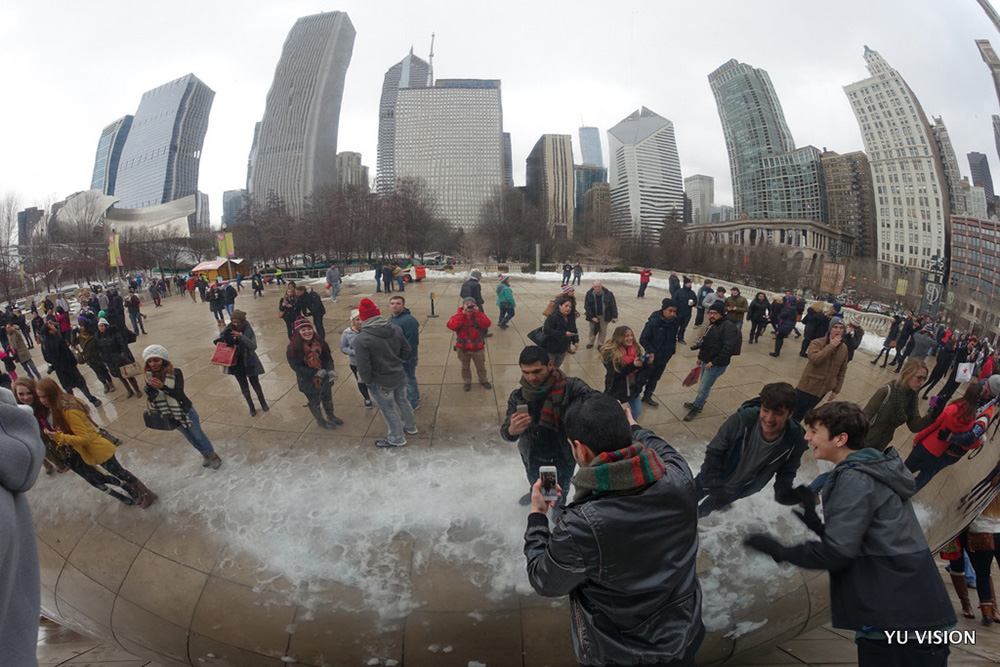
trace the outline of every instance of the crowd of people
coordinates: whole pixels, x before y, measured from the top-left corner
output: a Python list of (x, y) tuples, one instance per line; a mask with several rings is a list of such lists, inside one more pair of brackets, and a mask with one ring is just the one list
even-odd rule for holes
[[(861, 406), (837, 400), (865, 330), (846, 320), (839, 304), (809, 303), (789, 293), (771, 300), (761, 291), (752, 300), (707, 280), (696, 292), (689, 277), (670, 276), (668, 294), (638, 327), (623, 325), (614, 292), (597, 279), (586, 292), (580, 310), (575, 292), (583, 270), (566, 262), (561, 286), (519, 356), (520, 386), (511, 392), (499, 436), (517, 444), (529, 486), (519, 503), (531, 507), (524, 541), (529, 581), (541, 595), (570, 595), (574, 644), (580, 664), (691, 664), (706, 631), (701, 621), (701, 594), (695, 568), (699, 521), (773, 485), (774, 502), (789, 507), (819, 539), (789, 547), (765, 533), (747, 536), (746, 547), (802, 567), (830, 570), (834, 626), (856, 630), (861, 663), (905, 654), (902, 664), (946, 664), (947, 647), (888, 644), (886, 630), (938, 630), (954, 624), (954, 616), (909, 500), (941, 471), (981, 447), (1000, 389), (1000, 352), (974, 337), (912, 314), (896, 318), (881, 352), (893, 376)], [(76, 366), (86, 364), (110, 394), (118, 378), (130, 398), (144, 396), (158, 428), (175, 429), (202, 455), (202, 466), (216, 470), (222, 465), (165, 346), (147, 345), (138, 364), (128, 347), (146, 332), (139, 293), (143, 283), (135, 281), (124, 300), (115, 289), (96, 291), (82, 301), (76, 327), (63, 328), (70, 304), (32, 304), (31, 325), (20, 312), (8, 308), (3, 325), (3, 346), (28, 376), (13, 381), (13, 399), (33, 414), (49, 472), (72, 470), (89, 484), (127, 505), (148, 508), (158, 497), (115, 458), (116, 437), (91, 420), (89, 407), (72, 394), (77, 388), (93, 406), (101, 406)], [(715, 383), (742, 353), (744, 321), (749, 320), (747, 344), (757, 344), (770, 325), (776, 358), (786, 337), (800, 334), (803, 365), (798, 382), (765, 383), (758, 396), (734, 407), (710, 441), (698, 473), (693, 473), (681, 453), (637, 421), (645, 408), (660, 408), (653, 395), (678, 345), (684, 345), (692, 317), (696, 363), (684, 385), (698, 385), (682, 419), (689, 422), (700, 415)], [(399, 449), (418, 431), (414, 413), (421, 405), (416, 373), (421, 326), (407, 308), (398, 266), (377, 266), (376, 285), (391, 293), (388, 318), (370, 298), (360, 299), (338, 341), (366, 408), (378, 408), (388, 431), (375, 446)], [(277, 302), (289, 338), (285, 356), (312, 417), (322, 429), (338, 428), (331, 390), (338, 379), (331, 345), (326, 341), (324, 295), (292, 281)], [(270, 409), (259, 380), (264, 371), (247, 313), (234, 307), (240, 283), (212, 282), (193, 276), (175, 282), (178, 294), (200, 294), (218, 323), (222, 372), (235, 377), (252, 416)], [(484, 356), (493, 322), (485, 311), (481, 271), (473, 270), (461, 287), (459, 308), (448, 319), (465, 391), (472, 391), (472, 364), (483, 389), (493, 390)], [(972, 534), (1000, 533), (1000, 509), (994, 509), (964, 534), (957, 549), (970, 556), (980, 581), (989, 576), (989, 557), (1000, 556), (1000, 542), (973, 541)], [(567, 355), (579, 354), (580, 336), (606, 371), (604, 386), (598, 390), (561, 370)], [(500, 273), (496, 284), (497, 328), (507, 329), (516, 304), (509, 276)], [(832, 472), (795, 486), (803, 455), (811, 446), (816, 458), (836, 464)], [(555, 501), (542, 497), (539, 469), (552, 465), (562, 494)], [(904, 461), (889, 444), (903, 425), (914, 435), (913, 448)], [(58, 380), (42, 377), (30, 359), (35, 342)], [(325, 278), (331, 304), (337, 302), (343, 278), (333, 266)], [(979, 585), (983, 619), (1000, 619), (1000, 611)], [(967, 617), (971, 611), (964, 572), (953, 579)], [(146, 286), (157, 308), (170, 283), (154, 279)], [(945, 385), (923, 411), (919, 402), (944, 378)], [(900, 593), (921, 580), (920, 602)], [(650, 279), (644, 269), (637, 298), (645, 298)], [(263, 283), (253, 271), (254, 296), (263, 296)], [(553, 505), (559, 508), (552, 528), (547, 515)]]

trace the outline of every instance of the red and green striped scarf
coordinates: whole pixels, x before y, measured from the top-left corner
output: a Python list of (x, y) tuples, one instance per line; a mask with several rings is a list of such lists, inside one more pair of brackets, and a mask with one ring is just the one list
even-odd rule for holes
[(558, 369), (553, 369), (546, 381), (538, 387), (533, 387), (522, 377), (520, 382), (522, 396), (529, 404), (543, 398), (543, 403), (539, 421), (539, 425), (553, 430), (558, 430), (566, 384), (566, 376)]
[(573, 500), (578, 501), (592, 495), (598, 495), (609, 492), (628, 491), (643, 487), (654, 482), (663, 476), (665, 468), (662, 460), (656, 452), (646, 448), (640, 442), (634, 442), (630, 446), (620, 450), (601, 453), (587, 466), (581, 467), (573, 477), (572, 482), (576, 492)]

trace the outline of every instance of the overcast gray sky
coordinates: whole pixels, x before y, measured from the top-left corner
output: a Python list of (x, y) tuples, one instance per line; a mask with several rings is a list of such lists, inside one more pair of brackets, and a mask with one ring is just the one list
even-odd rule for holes
[(213, 223), (221, 218), (222, 191), (243, 187), (254, 122), (259, 121), (284, 39), (297, 17), (332, 10), (347, 11), (357, 31), (340, 120), (338, 150), (359, 151), (375, 176), (378, 101), (384, 72), (412, 47), (426, 59), (431, 33), (436, 32), (434, 70), (438, 78), (501, 78), (505, 129), (512, 134), (515, 183), (524, 184), (524, 159), (542, 133), (571, 134), (579, 158), (577, 128), (583, 123), (601, 128), (606, 155), (606, 130), (643, 104), (674, 122), (683, 175), (704, 174), (715, 177), (716, 203), (732, 203), (729, 170), (722, 130), (706, 75), (731, 57), (769, 71), (796, 143), (843, 152), (863, 149), (859, 129), (841, 88), (868, 76), (863, 59), (864, 44), (878, 51), (909, 83), (929, 116), (942, 116), (950, 131), (963, 173), (968, 175), (967, 152), (985, 152), (994, 171), (1000, 170), (990, 119), (1000, 108), (988, 70), (973, 41), (985, 37), (1000, 51), (1000, 36), (974, 0), (840, 0), (833, 2), (790, 0), (647, 0), (477, 3), (439, 0), (318, 2), (311, 0), (255, 1), (191, 0), (151, 3), (117, 0), (17, 0), (0, 4), (0, 82), (3, 92), (0, 192), (17, 191), (26, 207), (88, 188), (101, 128), (122, 115), (135, 112), (143, 92), (192, 71), (216, 92), (202, 158), (200, 188), (210, 195)]

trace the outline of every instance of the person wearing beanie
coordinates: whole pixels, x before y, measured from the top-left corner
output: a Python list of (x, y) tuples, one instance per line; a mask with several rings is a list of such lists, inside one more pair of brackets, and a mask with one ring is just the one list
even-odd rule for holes
[(58, 323), (54, 320), (46, 322), (42, 331), (41, 346), (43, 358), (54, 370), (59, 381), (65, 391), (72, 395), (74, 389), (79, 389), (92, 405), (99, 406), (103, 403), (91, 393), (85, 379), (77, 368), (78, 362), (60, 332)]
[(301, 315), (312, 317), (314, 332), (321, 340), (325, 341), (325, 329), (323, 321), (326, 311), (325, 307), (319, 294), (312, 290), (308, 290), (304, 284), (299, 284), (295, 286), (296, 294), (296, 303), (298, 304)]
[(543, 311), (542, 315), (547, 318), (556, 310), (556, 303), (559, 299), (568, 300), (573, 304), (573, 312), (575, 318), (579, 318), (580, 314), (577, 308), (575, 294), (575, 287), (571, 285), (566, 285), (561, 288), (561, 292), (551, 300), (547, 306)]
[(141, 397), (142, 393), (137, 382), (136, 378), (122, 375), (121, 368), (135, 362), (135, 358), (131, 352), (121, 330), (103, 318), (99, 319), (96, 344), (98, 357), (108, 370), (109, 375), (120, 380), (127, 391), (126, 398)]
[(150, 405), (150, 409), (177, 423), (177, 429), (185, 438), (203, 457), (202, 467), (221, 468), (222, 462), (211, 442), (201, 427), (199, 417), (184, 390), (184, 376), (181, 370), (170, 363), (167, 349), (160, 345), (150, 345), (143, 350), (142, 355), (146, 380), (145, 393)]
[(326, 429), (334, 429), (344, 422), (334, 414), (332, 398), (332, 386), (337, 378), (329, 345), (317, 335), (311, 322), (303, 316), (296, 321), (294, 328), (295, 333), (289, 343), (286, 352), (286, 359), (296, 375), (298, 389), (304, 394), (307, 400), (307, 407), (319, 426)]
[(342, 332), (339, 347), (341, 352), (349, 357), (349, 366), (355, 378), (359, 390), (363, 398), (363, 403), (365, 408), (370, 409), (374, 407), (370, 397), (368, 386), (359, 379), (356, 358), (353, 345), (354, 341), (360, 330), (361, 325), (360, 310), (355, 308), (350, 314), (350, 325)]
[(693, 282), (690, 277), (684, 275), (682, 285), (675, 293), (673, 299), (676, 305), (678, 323), (677, 342), (683, 344), (687, 344), (685, 339), (686, 329), (690, 322), (694, 308), (697, 304), (697, 296), (693, 290), (692, 286)]
[(294, 334), (294, 323), (301, 314), (301, 306), (297, 300), (297, 291), (294, 285), (288, 285), (282, 297), (279, 302), (279, 317), (285, 322), (287, 335), (290, 340)]
[(810, 410), (818, 405), (829, 391), (829, 401), (833, 402), (842, 389), (849, 360), (848, 348), (844, 340), (846, 328), (843, 318), (834, 316), (830, 321), (829, 329), (826, 336), (812, 341), (807, 351), (808, 361), (796, 387), (797, 397), (793, 419), (800, 422)]
[(141, 312), (141, 300), (134, 290), (130, 290), (128, 295), (123, 302), (127, 312), (135, 334), (137, 337), (140, 333), (140, 329), (143, 335), (148, 334), (145, 330), (143, 321), (144, 316)]
[(0, 625), (0, 652), (6, 665), (35, 665), (40, 608), (40, 569), (35, 532), (27, 495), (36, 482), (45, 454), (37, 423), (30, 413), (17, 406), (0, 404), (0, 473), (0, 522), (5, 527), (0, 533), (0, 569), (4, 574), (4, 585), (0, 586), (0, 607), (3, 611), (3, 621)]
[[(675, 300), (666, 298), (662, 300), (660, 310), (654, 311), (650, 314), (639, 338), (640, 345), (650, 355), (649, 364), (646, 370), (646, 381), (641, 401), (652, 407), (660, 406), (652, 397), (659, 381), (669, 361), (676, 351), (680, 328), (680, 319), (677, 314), (679, 309)], [(690, 317), (690, 306), (687, 312)]]
[(353, 341), (354, 354), (359, 378), (368, 386), (371, 397), (385, 420), (388, 431), (387, 437), (376, 442), (376, 447), (387, 448), (406, 446), (405, 434), (418, 434), (414, 413), (406, 392), (407, 378), (403, 363), (410, 357), (411, 350), (401, 329), (389, 323), (370, 299), (361, 299), (358, 310), (361, 323), (360, 331)]
[(101, 358), (98, 343), (98, 326), (96, 321), (86, 320), (74, 332), (72, 343), (75, 348), (81, 351), (86, 365), (91, 368), (103, 386), (103, 390), (107, 394), (115, 391), (113, 379), (106, 365)]
[(516, 304), (509, 283), (509, 276), (505, 274), (500, 274), (499, 278), (499, 282), (496, 288), (497, 299), (495, 304), (499, 307), (500, 315), (497, 324), (498, 328), (507, 330), (509, 321), (514, 317)]
[(701, 370), (697, 395), (693, 401), (684, 403), (684, 407), (689, 411), (682, 420), (691, 421), (702, 411), (712, 387), (719, 377), (726, 372), (733, 356), (740, 354), (742, 338), (734, 322), (726, 316), (726, 309), (723, 301), (718, 300), (706, 308), (709, 326), (701, 340), (701, 344), (698, 348), (698, 360)]
[[(460, 299), (464, 299), (467, 297), (472, 297), (477, 305), (479, 311), (484, 313), (484, 301), (482, 294), (480, 280), (481, 276), (481, 272), (477, 270), (473, 270), (470, 275), (470, 278), (465, 281), (462, 286), (460, 292)], [(487, 333), (486, 338), (493, 334)]]
[(464, 298), (463, 302), (456, 313), (447, 321), (447, 327), (456, 333), (455, 349), (462, 366), (462, 375), (465, 391), (471, 391), (471, 362), (475, 363), (480, 384), (487, 389), (493, 388), (488, 379), (485, 363), (485, 339), (488, 335), (488, 329), (491, 325), (490, 319), (480, 311), (476, 301), (473, 297), (469, 296)]
[(235, 361), (232, 366), (223, 366), (223, 372), (236, 378), (242, 394), (247, 402), (251, 417), (257, 416), (256, 409), (250, 391), (250, 386), (252, 386), (259, 400), (262, 410), (266, 412), (269, 408), (259, 381), (259, 376), (264, 373), (264, 368), (256, 352), (257, 346), (255, 332), (247, 320), (245, 311), (235, 309), (231, 316), (231, 321), (213, 342), (215, 344), (221, 343), (236, 347)]

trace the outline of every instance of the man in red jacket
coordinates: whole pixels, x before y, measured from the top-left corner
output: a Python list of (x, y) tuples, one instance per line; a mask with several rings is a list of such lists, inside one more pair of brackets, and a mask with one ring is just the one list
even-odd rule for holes
[(485, 389), (493, 389), (487, 378), (484, 349), (486, 333), (491, 324), (490, 319), (480, 311), (475, 299), (471, 297), (466, 297), (457, 313), (450, 318), (447, 324), (448, 329), (456, 332), (456, 339), (455, 348), (462, 365), (462, 375), (465, 391), (471, 391), (471, 373), (470, 362), (475, 361), (479, 382)]

